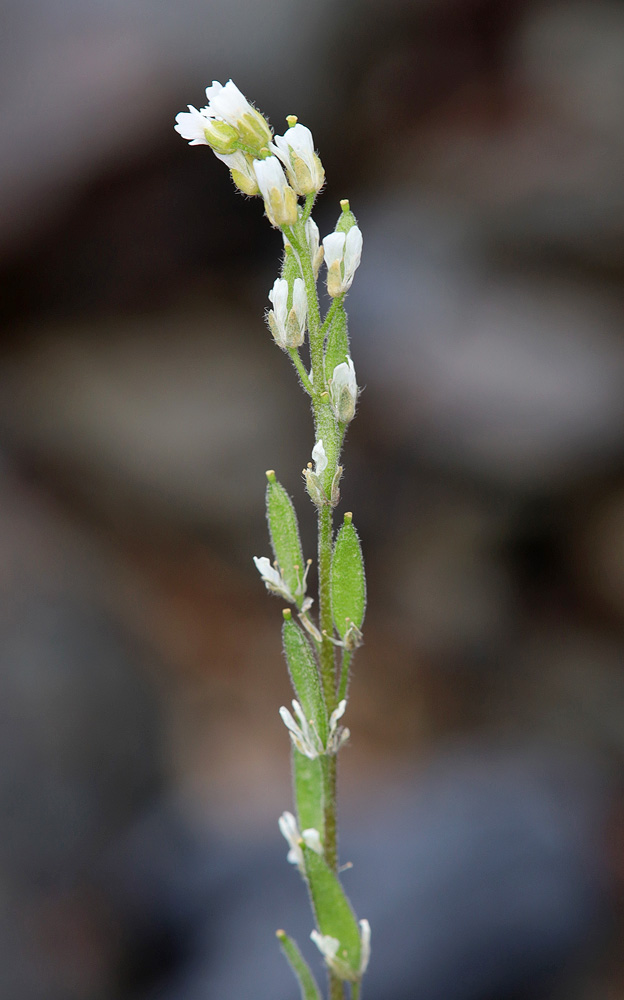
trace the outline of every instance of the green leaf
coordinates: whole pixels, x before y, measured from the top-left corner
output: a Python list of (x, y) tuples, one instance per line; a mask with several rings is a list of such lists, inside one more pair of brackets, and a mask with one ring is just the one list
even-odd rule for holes
[(347, 328), (347, 316), (342, 303), (337, 308), (330, 325), (324, 359), (325, 376), (327, 381), (332, 377), (335, 367), (346, 361), (349, 356), (349, 344)]
[(272, 547), (274, 555), (286, 583), (298, 606), (301, 607), (305, 596), (303, 585), (305, 569), (296, 515), (292, 502), (285, 489), (277, 482), (274, 471), (267, 472), (268, 483), (266, 493), (266, 507)]
[(328, 730), (327, 712), (322, 690), (316, 659), (308, 641), (300, 627), (291, 619), (289, 610), (283, 624), (282, 635), (284, 649), (292, 682), (299, 702), (308, 721), (314, 720), (317, 732), (324, 746), (326, 745)]
[(331, 594), (332, 608), (335, 627), (343, 640), (351, 621), (359, 629), (363, 623), (366, 603), (366, 587), (363, 561), (359, 539), (351, 520), (351, 513), (346, 513), (344, 522), (337, 535), (332, 559), (331, 576)]
[(347, 967), (342, 978), (359, 979), (360, 971), (361, 937), (356, 917), (337, 877), (328, 866), (323, 858), (304, 844), (302, 846), (306, 874), (313, 906), (320, 933), (337, 939), (340, 943), (336, 958)]
[(282, 930), (278, 930), (276, 934), (283, 952), (287, 959), (299, 983), (302, 1000), (321, 1000), (321, 995), (317, 984), (313, 975), (295, 942)]
[(318, 829), (321, 839), (324, 844), (324, 801), (322, 761), (320, 757), (313, 759), (308, 758), (293, 747), (293, 769), (295, 796), (299, 830), (313, 828)]

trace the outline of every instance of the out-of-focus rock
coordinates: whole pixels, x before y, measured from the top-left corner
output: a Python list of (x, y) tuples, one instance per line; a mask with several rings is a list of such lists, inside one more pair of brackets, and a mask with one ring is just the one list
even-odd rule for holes
[(298, 485), (299, 471), (308, 459), (309, 440), (297, 433), (298, 421), (307, 421), (307, 405), (290, 374), (290, 361), (276, 350), (260, 318), (251, 329), (245, 316), (212, 308), (211, 314), (198, 312), (189, 317), (172, 316), (89, 330), (85, 336), (68, 329), (51, 331), (3, 366), (0, 423), (12, 444), (52, 466), (60, 466), (82, 494), (97, 508), (120, 514), (126, 504), (203, 526), (239, 527), (242, 532), (251, 513), (261, 525), (265, 468), (272, 467), (287, 477), (289, 486)]

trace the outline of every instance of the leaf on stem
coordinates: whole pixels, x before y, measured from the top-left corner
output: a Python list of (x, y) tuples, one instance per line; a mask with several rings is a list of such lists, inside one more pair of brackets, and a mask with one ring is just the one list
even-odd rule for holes
[(296, 943), (282, 930), (277, 930), (276, 935), (280, 943), (281, 948), (291, 967), (299, 983), (301, 994), (301, 1000), (322, 1000), (319, 988), (309, 967), (302, 955)]

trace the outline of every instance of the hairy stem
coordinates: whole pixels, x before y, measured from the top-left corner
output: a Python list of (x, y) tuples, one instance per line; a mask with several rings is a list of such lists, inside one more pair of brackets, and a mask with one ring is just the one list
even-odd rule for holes
[(312, 397), (313, 389), (308, 374), (300, 358), (297, 348), (289, 348), (288, 352), (299, 375), (304, 388), (307, 393)]

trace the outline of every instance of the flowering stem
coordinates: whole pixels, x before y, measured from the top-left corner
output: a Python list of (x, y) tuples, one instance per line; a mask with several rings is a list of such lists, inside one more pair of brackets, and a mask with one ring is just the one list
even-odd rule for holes
[(350, 662), (353, 654), (351, 650), (344, 649), (342, 655), (340, 677), (337, 700), (339, 702), (346, 697), (346, 694), (348, 682)]
[(322, 327), (323, 339), (325, 338), (335, 314), (343, 302), (344, 296), (332, 298), (332, 302), (330, 307), (323, 322)]
[(310, 338), (310, 354), (313, 377), (315, 399), (319, 399), (321, 393), (325, 388), (325, 382), (323, 366), (323, 345), (324, 335), (319, 336), (321, 329), (320, 309), (314, 273), (305, 235), (304, 223), (300, 218), (293, 227), (283, 227), (285, 232), (298, 258), (305, 287), (308, 305), (308, 325)]
[(288, 352), (301, 379), (303, 386), (307, 393), (311, 396), (313, 395), (313, 388), (306, 370), (299, 355), (297, 348), (290, 348)]
[(301, 221), (305, 224), (311, 214), (315, 201), (316, 197), (316, 193), (311, 193), (306, 196), (305, 203), (302, 213), (301, 217)]
[(330, 970), (329, 973), (330, 995), (330, 1000), (344, 1000), (344, 988), (342, 980), (338, 977)]

